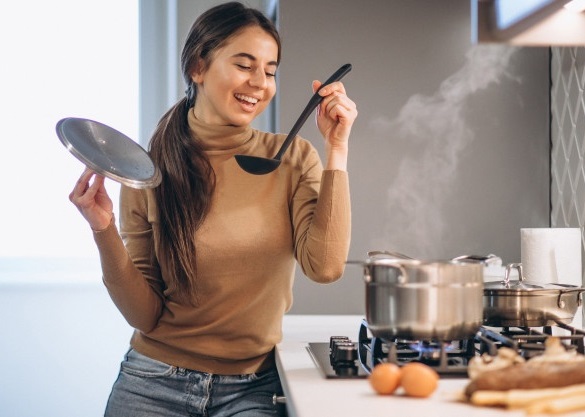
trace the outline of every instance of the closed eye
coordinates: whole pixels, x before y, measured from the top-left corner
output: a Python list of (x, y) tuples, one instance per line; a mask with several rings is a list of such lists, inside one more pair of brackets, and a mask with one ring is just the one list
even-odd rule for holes
[[(252, 67), (240, 64), (235, 64), (236, 66), (242, 70), (247, 71), (251, 71), (252, 69)], [(269, 72), (265, 72), (265, 75), (270, 78), (272, 78), (276, 76), (276, 74), (274, 73)]]

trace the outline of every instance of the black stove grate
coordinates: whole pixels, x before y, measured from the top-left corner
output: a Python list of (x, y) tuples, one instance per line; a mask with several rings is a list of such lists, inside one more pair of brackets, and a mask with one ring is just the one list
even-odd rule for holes
[[(504, 346), (511, 348), (518, 352), (527, 359), (542, 354), (545, 348), (545, 340), (554, 335), (554, 336), (560, 339), (568, 351), (576, 351), (577, 353), (584, 354), (585, 331), (560, 322), (553, 326), (545, 326), (541, 328), (525, 327), (510, 327), (496, 328), (482, 327), (476, 336), (476, 339), (479, 344), (478, 354), (488, 353), (493, 356), (497, 355), (497, 349)], [(553, 333), (553, 329), (559, 331)]]

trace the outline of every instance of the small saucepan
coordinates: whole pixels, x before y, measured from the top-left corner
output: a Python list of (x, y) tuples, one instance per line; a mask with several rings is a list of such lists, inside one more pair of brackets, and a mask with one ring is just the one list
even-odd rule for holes
[[(510, 327), (514, 326), (529, 327), (538, 327), (572, 322), (578, 307), (582, 305), (582, 294), (585, 289), (577, 286), (555, 283), (546, 284), (527, 281), (522, 274), (522, 265), (518, 263), (509, 264), (506, 268), (504, 281), (484, 282), (483, 299), (484, 317), (483, 321), (484, 325), (498, 327)], [(519, 280), (510, 280), (510, 272), (515, 268), (518, 272)]]

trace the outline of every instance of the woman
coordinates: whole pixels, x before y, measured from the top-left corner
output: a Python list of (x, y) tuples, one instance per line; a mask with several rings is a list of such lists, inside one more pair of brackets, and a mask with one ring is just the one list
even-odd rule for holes
[[(212, 8), (197, 19), (188, 36), (181, 57), (183, 75), (188, 86), (185, 96), (162, 117), (150, 142), (150, 154), (164, 176), (161, 185), (153, 190), (120, 189), (120, 234), (116, 228), (111, 202), (104, 187), (104, 178), (89, 171), (83, 173), (69, 197), (91, 226), (101, 259), (104, 282), (113, 301), (135, 331), (107, 405), (106, 416), (255, 416), (279, 414), (271, 398), (282, 393), (274, 361), (274, 347), (281, 339), (281, 321), (292, 302), (292, 286), (296, 259), (307, 276), (316, 282), (331, 282), (342, 276), (350, 240), (350, 201), (346, 168), (349, 133), (358, 112), (339, 81), (319, 90), (324, 98), (317, 111), (317, 124), (325, 139), (327, 160), (324, 170), (317, 153), (309, 142), (297, 137), (285, 155), (278, 169), (266, 175), (252, 175), (240, 169), (233, 156), (237, 154), (273, 157), (286, 136), (252, 130), (250, 124), (266, 107), (276, 92), (275, 73), (280, 61), (280, 38), (272, 23), (257, 11), (236, 3), (228, 3)], [(316, 80), (311, 87), (316, 91), (321, 84)]]

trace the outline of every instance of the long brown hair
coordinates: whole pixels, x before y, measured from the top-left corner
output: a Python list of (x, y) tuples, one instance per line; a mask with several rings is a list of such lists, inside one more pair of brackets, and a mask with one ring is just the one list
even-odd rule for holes
[(196, 259), (195, 232), (200, 226), (209, 210), (215, 185), (215, 175), (210, 163), (199, 142), (191, 133), (188, 123), (188, 111), (196, 102), (197, 89), (191, 78), (194, 71), (208, 68), (214, 56), (214, 52), (226, 44), (229, 39), (243, 29), (252, 26), (259, 26), (273, 37), (277, 43), (279, 62), (281, 45), (279, 36), (274, 24), (259, 11), (236, 2), (230, 2), (212, 8), (200, 15), (191, 28), (186, 40), (181, 57), (182, 74), (187, 85), (186, 96), (178, 102), (163, 115), (156, 128), (150, 142), (150, 153), (154, 162), (162, 172), (162, 184), (155, 189), (155, 195), (159, 210), (160, 230), (154, 237), (158, 242), (160, 253), (167, 257), (167, 267), (165, 271), (169, 288), (178, 291), (180, 297), (191, 302), (196, 302), (197, 298), (195, 283), (197, 272)]

